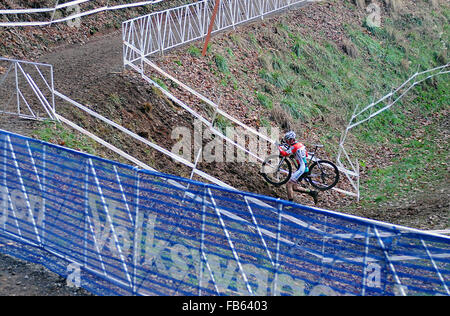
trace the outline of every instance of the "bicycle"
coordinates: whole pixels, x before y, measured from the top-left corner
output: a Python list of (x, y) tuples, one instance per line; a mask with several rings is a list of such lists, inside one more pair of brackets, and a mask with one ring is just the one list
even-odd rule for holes
[[(309, 152), (309, 160), (307, 163), (308, 171), (303, 174), (299, 179), (298, 182), (305, 180), (318, 190), (323, 191), (331, 189), (338, 183), (340, 176), (339, 171), (336, 165), (330, 161), (318, 159), (314, 159), (318, 149), (324, 146), (316, 143), (314, 152)], [(261, 173), (266, 181), (271, 184), (276, 186), (280, 186), (287, 183), (290, 179), (292, 174), (292, 164), (297, 170), (299, 166), (294, 156), (284, 157), (280, 154), (276, 155), (272, 155), (266, 158), (262, 165)], [(284, 142), (281, 144), (276, 144), (281, 152), (282, 146), (288, 149), (289, 145)]]

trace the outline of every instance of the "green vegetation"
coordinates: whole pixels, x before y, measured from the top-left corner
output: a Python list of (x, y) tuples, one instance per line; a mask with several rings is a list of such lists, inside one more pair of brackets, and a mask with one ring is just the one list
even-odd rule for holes
[(117, 106), (121, 106), (123, 101), (122, 100), (120, 96), (116, 93), (114, 93), (110, 95), (110, 100), (113, 104)]
[(225, 73), (225, 74), (229, 73), (229, 69), (226, 58), (221, 55), (217, 54), (215, 56), (215, 61), (216, 65), (220, 72)]
[(41, 128), (34, 131), (34, 135), (37, 139), (73, 149), (84, 152), (90, 154), (96, 154), (94, 141), (89, 138), (84, 136), (77, 133), (73, 133), (68, 127), (62, 125), (62, 124), (51, 121), (44, 121)]
[[(405, 197), (413, 190), (424, 192), (433, 188), (445, 187), (448, 180), (448, 145), (441, 129), (446, 119), (446, 110), (449, 105), (449, 97), (448, 92), (450, 88), (449, 82), (441, 78), (436, 88), (425, 85), (418, 87), (415, 93), (417, 97), (409, 103), (402, 105), (402, 108), (387, 112), (368, 124), (368, 130), (361, 133), (373, 134), (376, 142), (387, 145), (396, 154), (389, 165), (381, 165), (369, 170), (369, 177), (363, 188), (362, 194), (377, 202), (383, 202), (393, 197), (400, 198)], [(364, 141), (375, 141), (373, 139)]]
[(201, 55), (201, 51), (197, 46), (191, 45), (188, 49), (188, 53), (193, 57), (200, 57)]
[(162, 88), (167, 91), (169, 90), (167, 86), (164, 81), (161, 80), (161, 79), (154, 77), (156, 78), (152, 78), (152, 80), (156, 83)]
[(226, 134), (226, 128), (231, 126), (230, 121), (221, 115), (217, 115), (214, 122), (214, 126), (223, 133)]
[(256, 96), (258, 100), (264, 107), (268, 109), (272, 109), (273, 108), (273, 104), (271, 99), (266, 95), (262, 93), (258, 92), (257, 94), (256, 92)]

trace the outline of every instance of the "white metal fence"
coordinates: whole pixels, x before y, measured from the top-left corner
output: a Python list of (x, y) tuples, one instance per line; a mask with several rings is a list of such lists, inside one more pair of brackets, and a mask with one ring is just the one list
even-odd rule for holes
[(358, 193), (358, 200), (359, 198), (359, 177), (355, 177), (354, 175), (359, 175), (359, 165), (358, 161), (352, 162), (349, 154), (345, 148), (345, 142), (350, 131), (354, 128), (374, 118), (383, 112), (388, 110), (402, 99), (411, 89), (427, 80), (436, 76), (447, 74), (450, 72), (450, 63), (448, 64), (421, 72), (417, 72), (397, 88), (393, 89), (390, 93), (384, 96), (378, 100), (373, 102), (362, 109), (357, 106), (352, 115), (348, 125), (342, 135), (339, 146), (337, 158), (337, 164), (341, 167), (354, 172), (346, 173), (347, 178)]
[(7, 114), (15, 114), (23, 118), (40, 120), (47, 119), (57, 120), (55, 113), (55, 103), (53, 69), (52, 65), (2, 58), (0, 58), (0, 113)]
[[(202, 38), (206, 36), (215, 4), (215, 0), (202, 0), (194, 3), (132, 19), (123, 23), (124, 51), (125, 62), (133, 62), (141, 58), (157, 53), (162, 53), (168, 50)], [(304, 4), (312, 2), (319, 2), (316, 0), (221, 0), (212, 33), (228, 29), (284, 9), (296, 4)]]
[[(142, 1), (117, 5), (111, 5), (109, 1), (83, 0), (75, 0), (59, 4), (60, 0), (56, 0), (55, 6), (44, 8), (10, 9), (0, 10), (0, 14), (7, 17), (13, 15), (18, 16), (22, 21), (15, 22), (7, 21), (0, 21), (0, 27), (40, 26), (42, 26), (79, 19), (82, 17), (102, 12), (142, 6), (155, 4), (163, 1), (164, 0)], [(44, 20), (28, 21), (24, 21), (24, 15), (48, 14), (48, 18)], [(64, 10), (64, 16), (60, 12)]]
[[(138, 135), (132, 131), (116, 123), (68, 97), (54, 88), (52, 65), (0, 58), (0, 62), (10, 64), (0, 79), (0, 114), (17, 115), (22, 118), (40, 120), (49, 119), (62, 122), (84, 134), (141, 168), (153, 171), (156, 170), (120, 149), (108, 143), (99, 137), (57, 113), (55, 103), (67, 103), (109, 126), (156, 151), (191, 169), (191, 179), (195, 174), (204, 180), (229, 189), (235, 188), (197, 168), (197, 162), (188, 161), (183, 157)], [(253, 153), (244, 147), (237, 144), (223, 135), (226, 140), (233, 143), (248, 154)], [(223, 134), (207, 123), (213, 132)], [(268, 142), (274, 140), (262, 134)], [(205, 118), (201, 118), (203, 123), (208, 122)], [(45, 80), (47, 75), (50, 81)], [(47, 115), (41, 114), (45, 111)], [(32, 73), (33, 69), (37, 73)]]

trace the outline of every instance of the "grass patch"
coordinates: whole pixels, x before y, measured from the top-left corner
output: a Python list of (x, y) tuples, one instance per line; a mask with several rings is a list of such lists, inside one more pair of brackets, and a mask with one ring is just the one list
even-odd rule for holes
[(262, 106), (267, 109), (271, 109), (273, 108), (273, 104), (272, 100), (268, 96), (263, 93), (259, 92), (257, 92), (256, 95), (256, 97)]
[(191, 45), (188, 49), (188, 53), (193, 57), (200, 57), (201, 55), (201, 51), (197, 46)]
[[(362, 193), (371, 201), (378, 203), (384, 202), (392, 198), (406, 197), (413, 190), (422, 191), (446, 185), (448, 174), (448, 145), (442, 137), (441, 125), (446, 119), (446, 112), (448, 108), (449, 91), (450, 85), (445, 78), (440, 78), (436, 87), (432, 88), (426, 85), (419, 86), (415, 92), (418, 96), (411, 101), (401, 109), (386, 112), (378, 118), (374, 118), (371, 124), (372, 135), (382, 136), (384, 143), (391, 148), (396, 155), (388, 166), (381, 166), (369, 171), (368, 177), (362, 188)], [(429, 122), (425, 126), (422, 122)]]
[(215, 59), (215, 63), (219, 71), (223, 73), (227, 74), (230, 72), (226, 58), (219, 54), (216, 54), (214, 58)]
[(90, 154), (95, 154), (95, 143), (91, 139), (84, 136), (76, 134), (71, 131), (63, 126), (62, 124), (51, 121), (44, 121), (42, 127), (36, 130), (33, 134), (37, 139), (73, 149), (84, 152)]
[(112, 103), (117, 106), (121, 106), (123, 101), (122, 98), (116, 93), (114, 93), (110, 95), (109, 98)]
[(152, 80), (156, 83), (162, 88), (167, 91), (169, 91), (169, 89), (165, 83), (165, 82), (158, 78), (152, 78)]

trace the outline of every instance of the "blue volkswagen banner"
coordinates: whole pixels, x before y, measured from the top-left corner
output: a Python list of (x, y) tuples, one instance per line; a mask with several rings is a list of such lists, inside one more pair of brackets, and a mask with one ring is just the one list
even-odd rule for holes
[(173, 176), (146, 171), (0, 130), (0, 251), (26, 260), (44, 265), (73, 283), (99, 295), (148, 295), (171, 296), (249, 295), (262, 296), (285, 295), (449, 295), (450, 271), (450, 238), (324, 210), (307, 207), (268, 197), (226, 189)]

